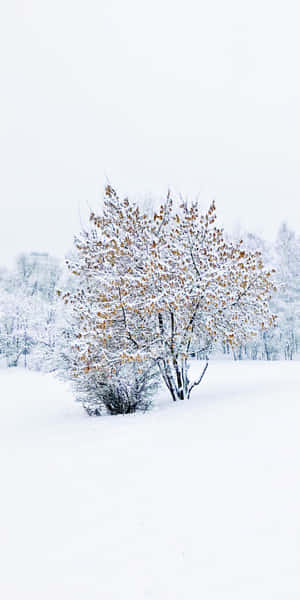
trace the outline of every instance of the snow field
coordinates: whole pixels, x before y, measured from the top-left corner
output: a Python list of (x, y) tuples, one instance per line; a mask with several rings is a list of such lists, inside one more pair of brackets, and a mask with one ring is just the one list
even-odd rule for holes
[[(1, 560), (0, 596), (6, 600), (94, 599), (213, 600), (291, 600), (300, 597), (300, 491), (299, 468), (300, 372), (299, 363), (222, 362), (212, 361), (203, 382), (189, 402), (174, 405), (162, 389), (151, 413), (121, 417), (88, 418), (65, 386), (49, 376), (12, 369), (0, 372), (1, 414), (1, 509), (0, 514)], [(193, 371), (200, 367), (194, 362)]]

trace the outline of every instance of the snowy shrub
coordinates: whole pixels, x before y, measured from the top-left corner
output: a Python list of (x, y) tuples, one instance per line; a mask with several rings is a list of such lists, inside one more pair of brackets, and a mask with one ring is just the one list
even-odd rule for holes
[(119, 369), (117, 374), (109, 378), (100, 373), (92, 372), (83, 379), (77, 378), (73, 379), (73, 387), (77, 393), (77, 399), (82, 402), (84, 408), (90, 416), (97, 416), (107, 413), (113, 415), (134, 413), (138, 411), (147, 411), (151, 405), (152, 400), (152, 396), (158, 386), (158, 372), (154, 369), (138, 369), (134, 364), (129, 367), (123, 367)]

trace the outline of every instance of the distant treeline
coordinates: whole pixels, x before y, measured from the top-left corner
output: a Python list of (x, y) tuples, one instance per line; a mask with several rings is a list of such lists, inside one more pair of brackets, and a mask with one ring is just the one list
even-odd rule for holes
[[(65, 268), (64, 263), (46, 253), (35, 252), (18, 256), (13, 269), (0, 269), (0, 367), (23, 367), (35, 370), (52, 371), (59, 369), (63, 360), (64, 350), (73, 333), (69, 331), (64, 305), (57, 294), (57, 288), (72, 292), (73, 279)], [(275, 328), (260, 331), (257, 337), (243, 345), (233, 348), (228, 344), (216, 344), (212, 349), (210, 356), (219, 357), (226, 355), (237, 360), (247, 359), (256, 360), (292, 360), (300, 356), (300, 237), (285, 224), (282, 223), (274, 243), (268, 242), (256, 234), (247, 232), (239, 232), (237, 237), (243, 239), (245, 247), (249, 250), (262, 252), (265, 265), (277, 271), (274, 276), (277, 287), (271, 302), (272, 311), (277, 315), (277, 324)]]

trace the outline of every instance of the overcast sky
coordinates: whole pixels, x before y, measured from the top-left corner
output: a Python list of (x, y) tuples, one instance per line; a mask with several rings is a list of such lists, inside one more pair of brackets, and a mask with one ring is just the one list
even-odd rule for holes
[(101, 199), (106, 178), (124, 194), (160, 195), (169, 187), (191, 197), (198, 194), (204, 206), (215, 197), (222, 223), (228, 228), (240, 223), (271, 238), (283, 219), (300, 233), (300, 69), (299, 2), (287, 0), (225, 0), (81, 0), (3, 0), (0, 17), (0, 132), (0, 205), (0, 263), (4, 264), (20, 251), (39, 250), (61, 255), (71, 246), (73, 234), (77, 231), (89, 205), (94, 208)]

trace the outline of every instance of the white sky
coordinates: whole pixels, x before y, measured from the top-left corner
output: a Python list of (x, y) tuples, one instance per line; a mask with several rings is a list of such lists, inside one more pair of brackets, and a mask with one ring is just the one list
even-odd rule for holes
[(86, 0), (79, 2), (75, 0), (4, 0), (0, 9), (0, 206), (0, 265), (22, 250), (40, 250), (62, 255), (72, 243), (72, 236), (80, 227), (79, 214), (85, 215), (87, 203), (94, 207), (100, 202), (106, 177), (124, 194), (162, 194), (169, 188), (191, 196), (199, 194), (204, 206), (214, 197), (224, 226), (231, 227), (238, 222), (271, 238), (283, 219), (300, 232), (300, 77), (299, 73), (300, 41), (299, 28), (300, 6), (297, 1), (243, 0)]

